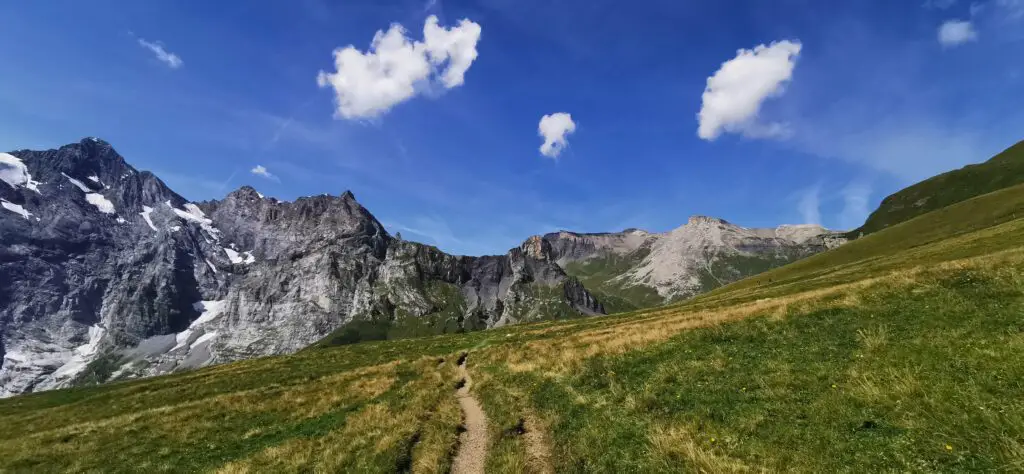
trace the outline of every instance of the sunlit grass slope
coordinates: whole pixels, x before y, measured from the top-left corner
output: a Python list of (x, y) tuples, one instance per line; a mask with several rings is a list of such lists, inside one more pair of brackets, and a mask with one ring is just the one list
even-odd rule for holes
[(720, 289), (685, 304), (616, 316), (527, 325), (473, 333), (309, 350), (293, 356), (255, 360), (154, 379), (39, 394), (0, 401), (0, 472), (218, 471), (223, 472), (447, 472), (456, 449), (461, 415), (455, 395), (455, 360), (466, 351), (474, 388), (490, 421), (489, 472), (845, 471), (1011, 471), (1024, 469), (1024, 207), (1024, 185), (978, 197), (904, 222), (834, 250)]

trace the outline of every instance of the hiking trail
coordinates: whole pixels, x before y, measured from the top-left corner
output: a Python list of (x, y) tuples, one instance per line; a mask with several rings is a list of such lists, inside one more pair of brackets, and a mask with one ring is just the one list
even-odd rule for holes
[(453, 461), (452, 474), (483, 474), (488, 448), (488, 422), (485, 414), (479, 402), (470, 392), (472, 381), (465, 364), (469, 354), (464, 354), (459, 358), (457, 371), (461, 381), (456, 393), (463, 415), (463, 425), (464, 431), (460, 434), (457, 453)]

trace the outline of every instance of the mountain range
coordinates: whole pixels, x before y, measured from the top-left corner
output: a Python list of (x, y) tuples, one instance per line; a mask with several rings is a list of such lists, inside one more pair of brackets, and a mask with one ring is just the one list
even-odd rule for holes
[(783, 226), (771, 229), (747, 229), (716, 218), (696, 216), (675, 230), (659, 234), (631, 228), (618, 233), (584, 234), (565, 231), (532, 237), (502, 256), (452, 256), (436, 248), (390, 235), (381, 223), (347, 191), (338, 196), (320, 195), (282, 202), (245, 185), (220, 200), (191, 202), (174, 192), (152, 173), (136, 170), (104, 140), (91, 138), (48, 151), (19, 150), (0, 156), (0, 396), (174, 372), (222, 362), (295, 352), (307, 347), (485, 329), (530, 321), (583, 317), (643, 308), (680, 300), (845, 243), (845, 235), (814, 225)]

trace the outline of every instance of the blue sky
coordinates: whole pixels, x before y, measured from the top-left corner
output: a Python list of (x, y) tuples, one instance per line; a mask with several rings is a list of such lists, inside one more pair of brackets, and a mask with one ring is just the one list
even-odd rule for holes
[[(90, 135), (105, 138), (138, 168), (152, 170), (190, 200), (218, 198), (245, 183), (280, 199), (349, 190), (391, 230), (451, 252), (469, 254), (502, 253), (530, 235), (564, 228), (580, 231), (613, 231), (632, 226), (665, 232), (695, 214), (718, 216), (748, 227), (817, 221), (834, 228), (856, 227), (884, 196), (916, 180), (991, 156), (1024, 137), (1024, 60), (1024, 0), (846, 0), (682, 1), (546, 0), (408, 1), (248, 0), (207, 2), (54, 0), (0, 3), (0, 150), (55, 147)], [(330, 78), (353, 78), (353, 68), (337, 69), (332, 51), (351, 45), (358, 54), (370, 53), (374, 34), (403, 24), (410, 50), (411, 92), (396, 92), (371, 77), (337, 89)], [(541, 154), (540, 118), (557, 113), (570, 114), (574, 128), (557, 158)], [(722, 69), (714, 91), (715, 138), (697, 136), (706, 85)], [(432, 15), (443, 32), (459, 32), (462, 43), (424, 39), (424, 25)], [(722, 65), (763, 44), (756, 61)], [(347, 114), (334, 102), (340, 89), (354, 105)], [(462, 70), (462, 83), (445, 83), (451, 68)], [(259, 164), (270, 176), (250, 172)]]

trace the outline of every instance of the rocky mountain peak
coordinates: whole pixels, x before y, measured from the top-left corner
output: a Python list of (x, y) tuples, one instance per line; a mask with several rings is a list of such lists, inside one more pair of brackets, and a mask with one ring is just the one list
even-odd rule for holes
[(732, 224), (721, 218), (699, 215), (694, 215), (689, 218), (686, 225), (692, 226), (699, 225), (707, 225), (728, 226), (732, 226)]
[(9, 154), (23, 161), (30, 157), (27, 164), (35, 181), (54, 185), (58, 188), (69, 182), (65, 178), (69, 177), (81, 182), (80, 188), (91, 191), (99, 191), (115, 184), (124, 174), (136, 172), (107, 142), (93, 138), (87, 138), (78, 142), (62, 146), (58, 149), (38, 152), (29, 150), (18, 150)]
[(248, 201), (255, 201), (263, 199), (263, 195), (250, 185), (244, 185), (228, 194), (224, 199), (230, 199)]
[(800, 243), (805, 242), (809, 240), (823, 235), (833, 233), (826, 228), (817, 224), (799, 224), (797, 225), (781, 225), (775, 229), (777, 237)]
[(535, 235), (528, 238), (520, 247), (523, 251), (524, 255), (534, 259), (547, 261), (551, 259), (552, 248), (550, 243), (541, 236)]

